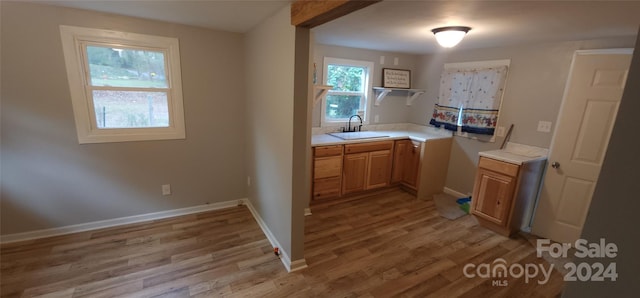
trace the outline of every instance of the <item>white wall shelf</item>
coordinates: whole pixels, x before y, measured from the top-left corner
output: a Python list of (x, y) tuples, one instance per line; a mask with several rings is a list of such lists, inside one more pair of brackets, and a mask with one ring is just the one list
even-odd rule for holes
[(379, 105), (389, 93), (398, 91), (399, 92), (407, 92), (407, 101), (406, 105), (411, 106), (414, 100), (425, 92), (427, 90), (419, 89), (404, 89), (392, 88), (376, 87), (372, 87), (377, 95), (376, 97), (375, 106), (379, 106)]
[(329, 90), (333, 89), (333, 86), (327, 85), (314, 85), (314, 91), (313, 106), (314, 106), (323, 98), (324, 98)]

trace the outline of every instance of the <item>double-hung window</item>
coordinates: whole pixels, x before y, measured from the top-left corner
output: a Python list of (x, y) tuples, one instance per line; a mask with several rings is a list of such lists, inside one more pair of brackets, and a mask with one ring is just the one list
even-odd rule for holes
[(321, 121), (323, 126), (347, 122), (349, 117), (356, 114), (361, 116), (366, 124), (368, 122), (367, 111), (369, 104), (369, 98), (372, 88), (371, 81), (371, 77), (373, 73), (373, 62), (325, 57), (323, 70), (324, 80), (325, 84), (333, 86), (328, 92), (325, 99), (323, 100)]
[(79, 143), (93, 143), (150, 140), (179, 139), (185, 138), (178, 39), (174, 38), (68, 26), (60, 26), (61, 35)]

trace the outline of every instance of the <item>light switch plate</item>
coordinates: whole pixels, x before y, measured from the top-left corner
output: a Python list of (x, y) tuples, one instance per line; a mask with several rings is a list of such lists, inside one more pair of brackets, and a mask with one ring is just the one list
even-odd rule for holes
[(538, 132), (542, 132), (549, 133), (551, 130), (552, 122), (546, 121), (539, 121), (537, 130)]
[(379, 121), (379, 115), (375, 115), (374, 118), (374, 123), (378, 123)]
[(498, 126), (496, 132), (496, 136), (500, 137), (504, 137), (505, 135), (505, 127), (503, 126)]
[(162, 185), (162, 195), (171, 195), (171, 188), (170, 184), (164, 184), (166, 185)]

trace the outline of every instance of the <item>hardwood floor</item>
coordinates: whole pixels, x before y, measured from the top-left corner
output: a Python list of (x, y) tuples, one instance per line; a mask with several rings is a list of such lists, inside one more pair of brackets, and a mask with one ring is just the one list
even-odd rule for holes
[(465, 264), (491, 263), (500, 257), (510, 264), (541, 264), (548, 268), (548, 262), (536, 257), (535, 250), (525, 238), (508, 239), (479, 226), (470, 215), (453, 221), (440, 217), (431, 201), (421, 201), (397, 189), (387, 193), (357, 199), (314, 203), (311, 207), (313, 215), (306, 217), (305, 255), (309, 267), (298, 272), (287, 273), (279, 259), (274, 255), (270, 244), (245, 206), (107, 229), (17, 243), (1, 245), (1, 263), (0, 290), (2, 297), (109, 297), (118, 296), (141, 297), (353, 297), (361, 296), (376, 297), (404, 296), (427, 297), (554, 297), (559, 295), (563, 286), (562, 276), (554, 270), (547, 284), (539, 285), (534, 278), (527, 283), (524, 278), (506, 277), (507, 286), (493, 286), (491, 279), (464, 277), (463, 270)]

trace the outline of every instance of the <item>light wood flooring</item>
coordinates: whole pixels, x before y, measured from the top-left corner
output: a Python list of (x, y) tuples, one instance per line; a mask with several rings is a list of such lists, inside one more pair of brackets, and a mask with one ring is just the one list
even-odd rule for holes
[(508, 286), (492, 286), (491, 279), (467, 278), (462, 274), (465, 264), (491, 263), (499, 257), (510, 263), (549, 265), (545, 260), (536, 257), (534, 248), (523, 238), (508, 239), (479, 226), (470, 215), (451, 221), (438, 215), (432, 201), (421, 201), (398, 189), (386, 193), (356, 199), (315, 203), (311, 207), (313, 215), (306, 217), (305, 255), (309, 268), (288, 274), (249, 211), (244, 206), (150, 222), (31, 241), (1, 245), (1, 297), (110, 297), (117, 296), (140, 297), (382, 297), (400, 296), (423, 297), (554, 297), (559, 295), (563, 286), (562, 276), (556, 270), (547, 284), (538, 285), (535, 279), (525, 283), (524, 278), (507, 278)]

